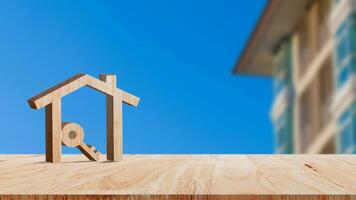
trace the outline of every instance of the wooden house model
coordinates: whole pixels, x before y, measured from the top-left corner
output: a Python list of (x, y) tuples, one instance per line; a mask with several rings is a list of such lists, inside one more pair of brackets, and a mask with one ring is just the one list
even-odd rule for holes
[(82, 153), (86, 155), (91, 160), (99, 160), (100, 153), (93, 146), (83, 143), (84, 131), (78, 124), (70, 122), (62, 122), (61, 115), (61, 98), (85, 86), (87, 86), (100, 92), (106, 94), (106, 109), (107, 143), (107, 159), (113, 161), (118, 161), (122, 159), (123, 152), (122, 127), (122, 102), (133, 106), (137, 106), (139, 102), (139, 98), (131, 94), (116, 87), (116, 75), (101, 74), (98, 79), (86, 74), (78, 74), (63, 82), (29, 99), (28, 102), (31, 108), (38, 109), (45, 107), (45, 124), (46, 146), (46, 162), (61, 162), (61, 144), (72, 147), (78, 147)]

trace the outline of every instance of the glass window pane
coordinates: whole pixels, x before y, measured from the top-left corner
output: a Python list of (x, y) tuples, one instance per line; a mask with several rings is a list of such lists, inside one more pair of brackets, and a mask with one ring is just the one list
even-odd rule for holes
[(345, 35), (342, 35), (344, 36), (340, 38), (338, 43), (337, 46), (337, 50), (336, 48), (337, 53), (336, 58), (337, 58), (336, 63), (337, 66), (341, 66), (343, 61), (347, 58), (348, 52), (347, 48), (348, 48), (347, 40), (346, 39)]
[(356, 143), (355, 136), (355, 118), (354, 109), (355, 105), (352, 105), (342, 114), (339, 120), (339, 126), (341, 129), (339, 135), (339, 145), (340, 153), (352, 153), (352, 151), (351, 151)]
[(337, 78), (337, 88), (339, 88), (343, 86), (343, 84), (345, 84), (350, 74), (349, 68), (347, 64), (346, 66), (345, 66), (340, 69), (339, 70)]
[[(350, 41), (351, 52), (356, 52), (356, 26), (355, 22), (353, 22), (350, 27), (349, 33)], [(354, 18), (353, 20), (355, 20)]]

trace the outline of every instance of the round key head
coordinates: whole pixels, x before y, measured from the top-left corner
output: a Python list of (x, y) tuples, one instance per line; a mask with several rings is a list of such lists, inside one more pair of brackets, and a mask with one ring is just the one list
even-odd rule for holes
[(78, 124), (71, 122), (66, 122), (62, 123), (62, 144), (69, 147), (76, 147), (82, 144), (83, 144), (84, 138), (84, 132), (82, 128)]

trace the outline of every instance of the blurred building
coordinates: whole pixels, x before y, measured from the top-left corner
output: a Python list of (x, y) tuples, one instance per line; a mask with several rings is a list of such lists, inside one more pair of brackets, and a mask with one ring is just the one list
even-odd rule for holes
[(262, 76), (272, 76), (274, 81), (274, 102), (271, 108), (271, 118), (274, 124), (276, 139), (276, 153), (356, 153), (356, 0), (270, 0), (267, 5), (258, 23), (234, 69), (234, 73)]

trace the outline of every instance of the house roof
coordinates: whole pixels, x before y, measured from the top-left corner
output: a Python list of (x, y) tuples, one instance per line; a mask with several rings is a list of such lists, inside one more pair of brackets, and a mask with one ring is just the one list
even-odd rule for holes
[(248, 42), (236, 63), (233, 70), (234, 73), (244, 74), (265, 75), (271, 75), (273, 63), (273, 53), (276, 47), (281, 40), (292, 33), (295, 28), (306, 12), (306, 8), (312, 0), (269, 0)]
[(116, 84), (113, 89), (113, 87), (107, 83), (91, 76), (86, 74), (78, 74), (49, 89), (29, 99), (28, 102), (31, 108), (35, 109), (39, 109), (51, 103), (54, 99), (61, 98), (66, 95), (71, 93), (85, 86), (87, 86), (105, 94), (110, 95), (115, 95), (117, 92), (121, 97), (123, 102), (133, 106), (137, 106), (139, 102), (139, 98), (127, 92), (120, 89), (116, 88)]

